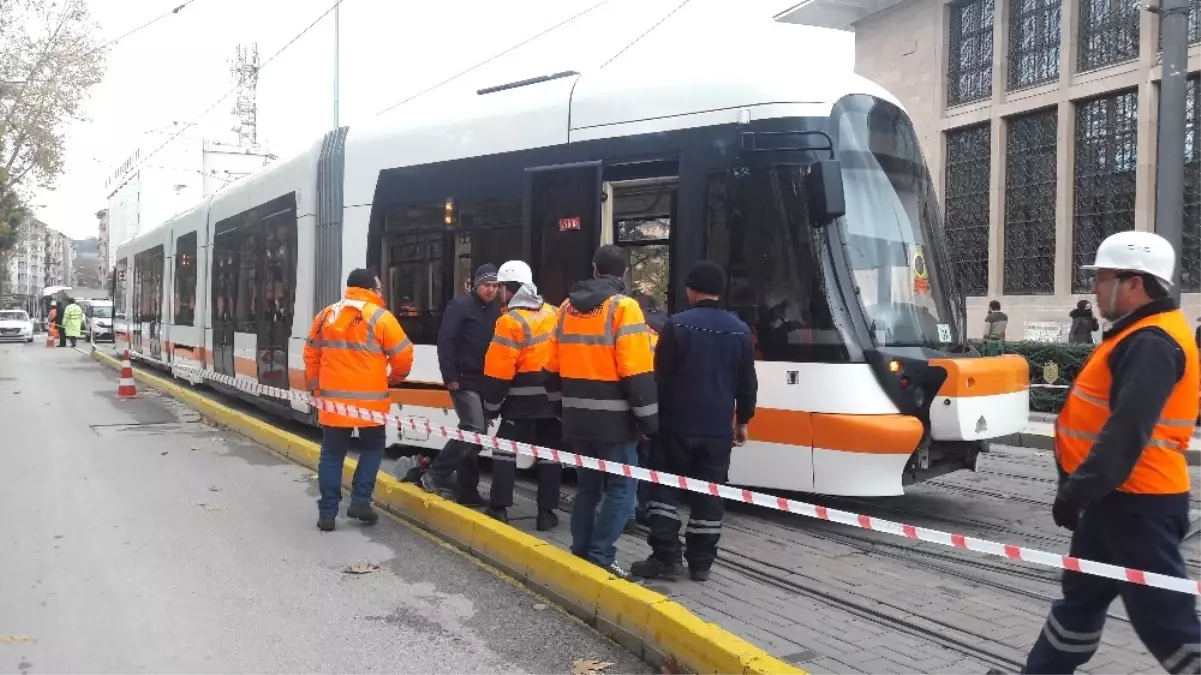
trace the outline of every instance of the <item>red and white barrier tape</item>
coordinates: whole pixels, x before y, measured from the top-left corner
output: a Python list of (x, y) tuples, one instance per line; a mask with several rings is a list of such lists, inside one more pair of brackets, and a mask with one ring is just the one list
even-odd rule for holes
[(306, 392), (274, 387), (185, 365), (171, 364), (131, 351), (138, 359), (180, 371), (196, 373), (203, 377), (249, 393), (281, 399), (302, 401), (325, 411), (401, 428), (405, 427), (490, 448), (600, 471), (781, 511), (917, 540), (996, 556), (1189, 594), (1201, 595), (1201, 581), (1176, 577), (1103, 563), (904, 524), (700, 480), (494, 437), (432, 423), (428, 421), (363, 410), (337, 402), (318, 399)]

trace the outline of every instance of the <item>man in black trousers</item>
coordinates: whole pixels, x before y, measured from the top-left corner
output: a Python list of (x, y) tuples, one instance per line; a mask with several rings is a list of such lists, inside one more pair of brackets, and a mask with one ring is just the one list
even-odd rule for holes
[[(748, 441), (747, 426), (755, 411), (757, 388), (751, 328), (721, 306), (717, 298), (726, 289), (726, 275), (718, 264), (704, 260), (693, 265), (685, 278), (686, 292), (692, 308), (671, 317), (663, 326), (655, 352), (655, 370), (660, 392), (660, 429), (651, 447), (650, 468), (722, 484), (727, 483), (732, 447)], [(705, 581), (716, 558), (724, 511), (722, 498), (687, 491), (690, 514), (685, 533), (686, 546), (681, 546), (679, 531), (682, 523), (677, 505), (682, 495), (678, 488), (653, 484), (647, 503), (651, 557), (633, 564), (630, 572), (637, 577), (674, 579), (683, 572), (682, 558), (687, 560), (692, 580)]]

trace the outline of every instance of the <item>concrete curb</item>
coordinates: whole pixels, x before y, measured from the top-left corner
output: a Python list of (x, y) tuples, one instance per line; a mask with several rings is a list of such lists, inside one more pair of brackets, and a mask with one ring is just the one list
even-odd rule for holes
[[(1050, 434), (1027, 432), (1021, 433), (994, 439), (991, 444), (1006, 445), (1048, 451), (1054, 450), (1054, 436)], [(1201, 466), (1201, 450), (1188, 449), (1185, 453), (1186, 461), (1189, 466)]]
[[(434, 534), (530, 587), (655, 666), (677, 664), (692, 673), (741, 673), (748, 675), (783, 673), (806, 675), (803, 671), (712, 623), (704, 622), (682, 606), (657, 593), (618, 578), (564, 550), (465, 507), (433, 495), (380, 472), (374, 496), (376, 505)], [(184, 403), (213, 420), (257, 442), (277, 454), (310, 469), (316, 469), (320, 446), (200, 395), (175, 382), (135, 369), (135, 379)], [(120, 362), (96, 349), (91, 356), (111, 368), (120, 369)], [(348, 457), (343, 472), (343, 485), (348, 488), (357, 462)]]

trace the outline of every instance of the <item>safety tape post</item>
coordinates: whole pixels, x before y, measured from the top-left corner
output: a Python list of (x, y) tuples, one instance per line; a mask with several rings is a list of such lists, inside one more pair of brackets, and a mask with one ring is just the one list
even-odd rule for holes
[[(512, 452), (542, 459), (548, 457), (563, 464), (604, 472), (759, 506), (906, 538), (1044, 566), (1195, 595), (1201, 595), (1201, 581), (1132, 569), (1099, 562), (910, 525), (686, 477), (510, 440)], [(279, 399), (300, 401), (325, 411), (400, 428), (418, 429), (418, 418), (388, 415), (314, 397), (307, 392), (279, 388), (186, 365), (172, 364), (131, 351), (137, 359), (168, 368), (172, 371), (195, 372), (201, 377), (250, 393)], [(499, 450), (502, 439), (473, 432), (467, 439), (461, 429), (443, 426), (423, 419), (419, 422), (425, 432), (451, 439), (461, 439), (481, 446)]]

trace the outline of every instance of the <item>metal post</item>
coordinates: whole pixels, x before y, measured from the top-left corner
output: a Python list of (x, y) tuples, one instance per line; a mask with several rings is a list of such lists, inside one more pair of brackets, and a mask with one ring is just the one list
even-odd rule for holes
[(1162, 0), (1159, 7), (1149, 9), (1159, 15), (1162, 40), (1162, 81), (1160, 86), (1156, 209), (1156, 231), (1172, 245), (1177, 257), (1171, 293), (1176, 302), (1180, 301), (1181, 257), (1182, 251), (1185, 124), (1187, 113), (1185, 96), (1187, 53), (1187, 34), (1190, 4), (1189, 0)]
[(340, 46), (339, 42), (340, 38), (340, 1), (334, 6), (334, 49), (333, 72), (333, 129), (339, 128), (339, 57)]

